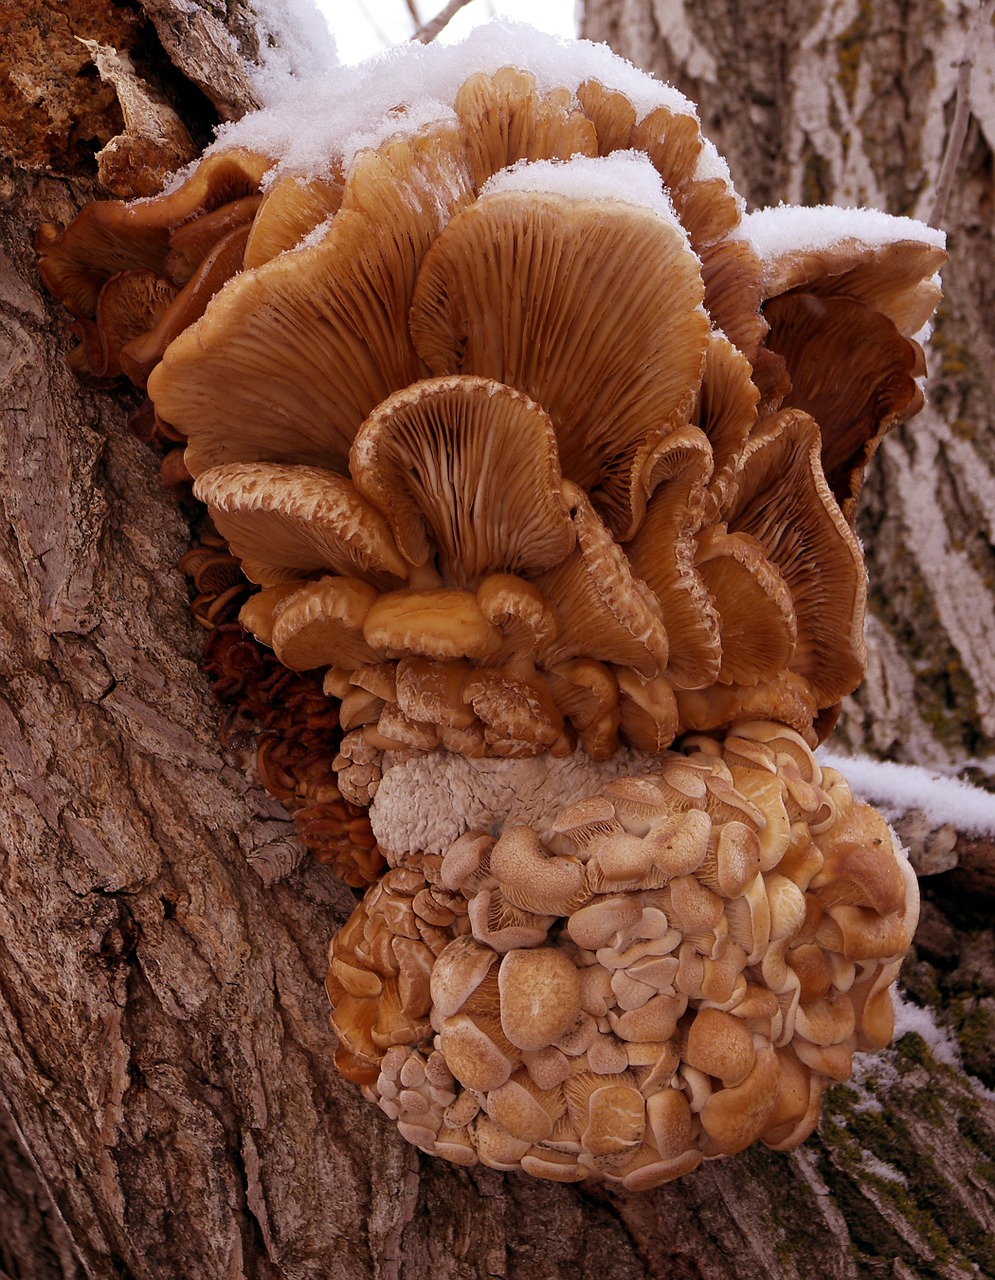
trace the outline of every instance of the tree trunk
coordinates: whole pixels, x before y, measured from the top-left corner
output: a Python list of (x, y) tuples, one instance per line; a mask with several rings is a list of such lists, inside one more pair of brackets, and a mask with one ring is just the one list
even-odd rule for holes
[[(34, 20), (40, 39), (9, 51), (0, 111), (10, 156), (0, 175), (0, 404), (3, 412), (0, 547), (0, 949), (0, 1280), (102, 1277), (292, 1280), (308, 1277), (537, 1277), (549, 1278), (954, 1276), (995, 1273), (991, 1151), (995, 1148), (994, 1108), (962, 1070), (938, 1063), (917, 1035), (862, 1068), (859, 1083), (832, 1091), (820, 1135), (789, 1157), (757, 1148), (642, 1197), (454, 1167), (422, 1157), (334, 1071), (323, 986), (326, 942), (354, 905), (352, 892), (302, 853), (286, 813), (247, 779), (218, 743), (219, 711), (198, 666), (203, 634), (191, 623), (179, 558), (189, 542), (188, 513), (158, 482), (155, 456), (125, 430), (128, 395), (85, 389), (68, 373), (66, 317), (42, 294), (29, 245), (38, 222), (68, 219), (94, 191), (92, 150), (122, 128), (114, 93), (88, 73), (73, 34), (130, 51), (141, 78), (174, 106), (196, 143), (217, 120), (252, 105), (251, 87), (209, 10), (158, 0), (139, 13), (96, 0), (80, 7), (73, 33), (39, 4)], [(927, 911), (928, 944), (912, 970), (917, 992), (944, 985), (962, 1000), (963, 1023), (976, 1029), (971, 1069), (995, 1084), (982, 990), (965, 1002), (983, 920), (949, 904), (967, 865), (945, 876), (947, 897)], [(245, 56), (257, 54), (248, 7), (228, 18)], [(982, 844), (974, 884), (991, 896)]]

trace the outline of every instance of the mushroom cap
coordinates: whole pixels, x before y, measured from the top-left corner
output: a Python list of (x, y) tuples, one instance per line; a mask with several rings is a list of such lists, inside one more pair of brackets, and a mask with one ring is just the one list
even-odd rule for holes
[(787, 410), (767, 420), (746, 446), (737, 480), (737, 493), (726, 511), (729, 530), (755, 539), (790, 591), (798, 631), (789, 670), (803, 676), (811, 688), (818, 707), (831, 706), (860, 683), (865, 663), (863, 628), (866, 597), (866, 579), (860, 548), (826, 483), (820, 462), (821, 443), (815, 420), (797, 410)]
[(407, 576), (408, 566), (400, 555), (385, 521), (378, 511), (363, 499), (352, 482), (333, 472), (314, 467), (258, 463), (233, 463), (210, 469), (199, 476), (194, 485), (194, 494), (207, 505), (217, 529), (226, 538), (233, 554), (261, 569), (265, 566), (277, 575), (286, 570), (303, 577), (311, 573), (330, 570), (345, 576), (361, 576), (378, 586), (398, 586)]
[(561, 563), (576, 541), (561, 486), (555, 435), (546, 412), (510, 387), (479, 377), (449, 377), (423, 380), (385, 400), (360, 428), (351, 448), (350, 469), (359, 489), (389, 522), (401, 552), (412, 565), (425, 564), (434, 546), (444, 584), (471, 590), (490, 572), (535, 574)]
[[(350, 1077), (367, 1083), (378, 1053), (384, 1062), (372, 1095), (408, 1139), (430, 1153), (559, 1180), (600, 1179), (628, 1189), (649, 1188), (759, 1139), (780, 1150), (802, 1142), (817, 1122), (819, 1097), (828, 1083), (849, 1077), (854, 1049), (883, 1045), (891, 1029), (886, 998), (915, 920), (914, 878), (880, 818), (848, 799), (832, 769), (823, 771), (800, 734), (770, 722), (740, 722), (726, 737), (698, 738), (664, 755), (656, 772), (622, 777), (549, 816), (547, 841), (535, 826), (495, 820), (495, 836), (476, 828), (455, 839), (441, 856), (410, 849), (388, 890), (371, 890), (333, 946), (329, 985), (344, 1046), (339, 1062)], [(420, 1083), (437, 1053), (438, 1100)], [(805, 841), (820, 863), (797, 884)], [(798, 815), (786, 829), (786, 793)], [(762, 838), (769, 815), (774, 834), (765, 845)]]
[[(585, 200), (554, 194), (510, 190), (486, 194), (449, 224), (424, 259), (413, 301), (411, 331), (418, 352), (435, 375), (480, 375), (518, 388), (546, 409), (555, 429), (563, 475), (588, 490), (616, 536), (627, 537), (633, 523), (624, 462), (633, 459), (648, 436), (664, 434), (687, 419), (701, 377), (708, 326), (698, 263), (677, 223), (650, 209), (621, 201)], [(642, 268), (624, 292), (615, 288), (616, 277), (635, 259)], [(666, 314), (655, 303), (661, 294), (669, 299)]]

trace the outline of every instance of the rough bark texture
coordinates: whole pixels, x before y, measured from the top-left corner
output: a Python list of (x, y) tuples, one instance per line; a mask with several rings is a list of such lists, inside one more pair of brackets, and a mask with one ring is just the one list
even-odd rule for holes
[[(53, 72), (43, 101), (60, 103), (54, 142), (0, 170), (0, 503), (0, 1238), (0, 1280), (322, 1278), (567, 1278), (957, 1276), (993, 1274), (995, 1109), (964, 1072), (938, 1064), (917, 1035), (862, 1068), (858, 1082), (833, 1090), (820, 1136), (789, 1157), (757, 1149), (641, 1198), (456, 1168), (422, 1158), (334, 1072), (322, 985), (327, 939), (352, 907), (353, 897), (327, 870), (301, 858), (289, 821), (219, 749), (218, 713), (197, 666), (202, 637), (188, 619), (186, 586), (175, 565), (189, 538), (182, 508), (158, 485), (155, 457), (125, 431), (126, 397), (83, 389), (65, 369), (66, 321), (40, 290), (29, 243), (37, 222), (67, 218), (94, 193), (92, 151), (121, 128), (107, 99), (104, 123), (80, 128), (76, 94), (93, 90), (90, 76)], [(995, 1086), (990, 1029), (995, 966), (982, 907), (991, 901), (991, 847), (976, 841), (938, 882), (909, 984), (923, 997), (941, 989), (959, 1008), (962, 1050), (973, 1072)], [(192, 21), (165, 51), (156, 34), (196, 6), (155, 0), (152, 25), (108, 3), (92, 6), (106, 26), (79, 33), (104, 43), (118, 21), (149, 51), (144, 70), (197, 138), (216, 119), (202, 94), (179, 89), (204, 51), (184, 45)], [(6, 81), (3, 120), (16, 133), (14, 110), (38, 105), (37, 83)], [(971, 914), (956, 877), (973, 876)]]

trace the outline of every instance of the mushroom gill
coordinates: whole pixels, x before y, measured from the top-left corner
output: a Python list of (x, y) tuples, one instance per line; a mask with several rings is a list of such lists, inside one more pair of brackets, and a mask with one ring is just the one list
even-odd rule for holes
[(148, 386), (137, 429), (172, 446), (163, 475), (193, 485), (218, 533), (194, 556), (197, 618), (216, 630), (240, 617), (325, 727), (321, 762), (281, 747), (276, 729), (258, 756), (263, 783), (290, 802), (310, 785), (306, 830), (328, 831), (337, 866), (353, 829), (363, 868), (392, 862), (334, 943), (329, 978), (341, 1067), (417, 1146), (449, 1159), (569, 1182), (598, 1177), (631, 1190), (655, 1186), (759, 1139), (784, 1150), (811, 1132), (825, 1085), (848, 1074), (852, 1049), (887, 1042), (889, 992), (916, 921), (915, 881), (881, 821), (811, 754), (863, 673), (864, 567), (851, 522), (864, 468), (884, 432), (918, 408), (923, 359), (914, 337), (936, 304), (940, 238), (907, 218), (778, 209), (748, 214), (688, 100), (596, 47), (528, 39), (519, 63), (482, 31), (456, 63), (437, 46), (399, 51), (376, 71), (395, 106), (375, 121), (339, 96), (316, 157), (270, 114), (238, 125), (174, 188), (148, 201), (92, 203), (69, 226), (38, 231), (41, 275), (77, 319), (79, 373)]
[[(554, 808), (537, 825), (558, 835), (544, 840), (535, 826), (507, 825), (498, 840), (470, 829), (437, 852), (394, 853), (396, 867), (363, 901), (332, 945), (329, 988), (339, 1040), (338, 1065), (425, 1152), (555, 1180), (600, 1179), (629, 1190), (659, 1186), (712, 1157), (734, 1154), (758, 1139), (781, 1151), (804, 1141), (818, 1120), (818, 1097), (831, 1083), (848, 1078), (853, 1051), (887, 1037), (879, 999), (914, 928), (919, 896), (905, 855), (872, 809), (856, 802), (839, 776), (826, 778), (804, 742), (774, 724), (743, 722), (722, 739), (701, 739), (655, 757), (655, 772), (611, 783), (582, 803), (600, 819), (595, 829), (578, 825), (579, 805)], [(781, 745), (811, 781), (798, 794), (790, 836), (762, 846), (763, 831), (785, 823), (782, 784), (765, 767)], [(430, 999), (416, 1019), (399, 1004), (395, 992), (429, 963)], [(408, 1129), (397, 1108), (397, 1077), (434, 1080), (439, 1098), (423, 1085), (406, 1106), (419, 1127)], [(426, 908), (442, 905), (448, 921), (427, 932)]]

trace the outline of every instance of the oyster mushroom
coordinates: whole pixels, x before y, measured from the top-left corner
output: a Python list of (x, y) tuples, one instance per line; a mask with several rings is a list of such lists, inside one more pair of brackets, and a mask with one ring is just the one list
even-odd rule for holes
[[(158, 433), (181, 445), (166, 472), (187, 478), (256, 590), (239, 616), (287, 668), (317, 672), (342, 736), (330, 764), (344, 799), (370, 808), (370, 830), (392, 865), (333, 943), (328, 981), (341, 1069), (425, 1152), (566, 1182), (597, 1178), (630, 1190), (656, 1186), (758, 1139), (785, 1150), (811, 1132), (825, 1085), (848, 1076), (853, 1049), (884, 1044), (891, 1030), (887, 996), (916, 920), (915, 880), (885, 825), (811, 754), (863, 672), (864, 565), (850, 523), (863, 469), (882, 433), (917, 407), (922, 361), (914, 336), (936, 301), (937, 236), (907, 221), (850, 216), (845, 236), (823, 214), (745, 213), (725, 167), (684, 98), (596, 49), (580, 58), (530, 39), (525, 66), (500, 66), (479, 35), (482, 69), (455, 85), (442, 49), (397, 55), (427, 60), (365, 142), (333, 137), (320, 164), (245, 149), (240, 125), (175, 191), (137, 205), (93, 204), (70, 227), (39, 232), (43, 276), (78, 317), (81, 373), (146, 382)], [(442, 109), (431, 119), (405, 96), (414, 78)], [(276, 754), (264, 777), (286, 793)]]

